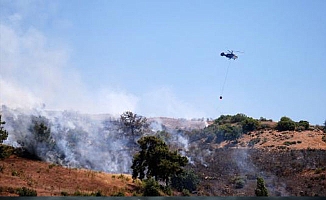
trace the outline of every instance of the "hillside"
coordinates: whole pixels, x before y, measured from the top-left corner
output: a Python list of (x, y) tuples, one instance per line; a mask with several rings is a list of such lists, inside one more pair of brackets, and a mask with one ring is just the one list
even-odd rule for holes
[(259, 131), (255, 131), (248, 134), (244, 134), (241, 138), (237, 140), (237, 143), (234, 143), (234, 141), (225, 141), (215, 146), (218, 148), (226, 147), (247, 148), (250, 144), (254, 145), (254, 148), (263, 149), (290, 149), (294, 150), (307, 149), (315, 149), (326, 150), (326, 142), (323, 141), (322, 138), (325, 134), (322, 130), (308, 130), (297, 132), (299, 131), (284, 131), (280, 132), (275, 130), (263, 130)]
[[(242, 137), (235, 142), (223, 142), (219, 144), (206, 144), (206, 148), (210, 150), (210, 155), (205, 157), (202, 154), (193, 156), (194, 161), (199, 164), (189, 166), (189, 168), (195, 169), (201, 180), (197, 193), (192, 195), (201, 195), (208, 196), (212, 195), (225, 196), (250, 196), (254, 195), (252, 188), (254, 188), (256, 183), (255, 178), (257, 174), (264, 173), (267, 185), (271, 188), (270, 193), (272, 196), (305, 195), (311, 196), (316, 194), (325, 195), (326, 183), (325, 177), (326, 173), (325, 167), (326, 159), (325, 151), (326, 147), (326, 143), (322, 141), (323, 132), (318, 130), (304, 131), (299, 132), (295, 131), (288, 131), (280, 132), (267, 130), (265, 131), (256, 131)], [(0, 195), (5, 196), (17, 196), (14, 191), (19, 188), (26, 187), (37, 191), (38, 196), (88, 195), (94, 195), (98, 194), (107, 196), (122, 195), (130, 196), (139, 194), (140, 189), (139, 184), (133, 183), (130, 175), (126, 174), (112, 174), (90, 170), (64, 167), (40, 161), (27, 159), (13, 155), (11, 157), (0, 161), (1, 172), (0, 175)], [(256, 138), (263, 138), (251, 147), (244, 145)], [(243, 180), (246, 184), (241, 188), (237, 188), (236, 183), (237, 179)], [(298, 166), (297, 160), (300, 159), (300, 170), (293, 168), (295, 162)], [(285, 145), (285, 142), (297, 141), (293, 144)], [(313, 162), (315, 166), (307, 166)], [(243, 163), (240, 167), (238, 162)], [(274, 162), (274, 166), (270, 165)]]
[(19, 188), (26, 187), (37, 191), (37, 196), (52, 196), (75, 195), (99, 195), (99, 194), (107, 196), (122, 195), (130, 196), (134, 193), (136, 194), (138, 186), (131, 180), (131, 175), (123, 174), (110, 174), (102, 172), (83, 169), (71, 168), (64, 167), (40, 161), (27, 159), (25, 158), (13, 156), (4, 160), (0, 160), (0, 196), (17, 196), (14, 191)]
[[(326, 149), (325, 134), (320, 126), (310, 126), (304, 129), (297, 128), (293, 131), (277, 131), (275, 127), (277, 123), (272, 121), (260, 121), (260, 125), (256, 130), (247, 132), (243, 131), (241, 121), (229, 122), (233, 120), (242, 120), (245, 116), (243, 114), (221, 118), (217, 121), (193, 120), (165, 118), (149, 118), (151, 134), (157, 134), (167, 142), (170, 148), (177, 150), (187, 156), (191, 163), (185, 168), (193, 170), (200, 180), (198, 187), (191, 195), (208, 196), (254, 196), (254, 189), (256, 185), (256, 177), (260, 176), (264, 178), (267, 187), (271, 196), (326, 196)], [(89, 116), (72, 113), (51, 113), (43, 118), (36, 118), (40, 120), (52, 120), (51, 132), (59, 145), (44, 150), (38, 146), (44, 142), (33, 143), (30, 130), (27, 126), (22, 126), (20, 120), (33, 119), (29, 115), (19, 114), (20, 118), (16, 118), (16, 114), (8, 111), (6, 120), (10, 126), (10, 131), (16, 134), (10, 140), (29, 137), (29, 145), (38, 151), (40, 158), (49, 162), (29, 159), (18, 153), (0, 161), (0, 196), (18, 196), (17, 192), (23, 188), (28, 188), (36, 191), (38, 196), (90, 195), (115, 196), (123, 196), (141, 195), (143, 190), (140, 182), (134, 183), (130, 177), (132, 156), (135, 152), (134, 146), (128, 146), (133, 142), (121, 134), (119, 121), (107, 115)], [(228, 133), (238, 137), (235, 139), (227, 139)], [(181, 195), (181, 193), (174, 191), (172, 195)]]

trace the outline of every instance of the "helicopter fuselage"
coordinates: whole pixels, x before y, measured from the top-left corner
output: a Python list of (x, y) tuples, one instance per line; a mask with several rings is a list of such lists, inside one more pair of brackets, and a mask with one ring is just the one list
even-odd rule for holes
[(236, 55), (232, 53), (227, 53), (226, 55), (223, 51), (221, 54), (221, 56), (224, 56), (230, 59), (234, 59), (234, 60), (238, 58), (238, 56), (236, 56)]

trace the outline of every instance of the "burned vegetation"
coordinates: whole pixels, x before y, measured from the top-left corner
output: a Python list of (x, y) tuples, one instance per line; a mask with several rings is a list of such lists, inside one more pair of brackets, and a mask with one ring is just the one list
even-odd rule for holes
[[(123, 113), (119, 119), (109, 116), (98, 116), (84, 115), (72, 112), (52, 112), (44, 114), (37, 112), (25, 113), (3, 108), (2, 112), (5, 116), (7, 132), (3, 132), (2, 137), (12, 146), (0, 145), (2, 159), (6, 159), (12, 154), (49, 162), (56, 166), (62, 165), (70, 168), (81, 168), (112, 173), (119, 173), (134, 174), (129, 179), (134, 179), (134, 192), (129, 187), (128, 192), (118, 192), (112, 193), (102, 191), (101, 195), (164, 195), (171, 196), (175, 195), (192, 196), (253, 196), (257, 195), (270, 196), (326, 196), (326, 141), (325, 126), (313, 126), (303, 120), (296, 122), (287, 117), (282, 117), (278, 123), (264, 118), (256, 119), (243, 114), (229, 115), (223, 115), (214, 120), (204, 119), (195, 120), (175, 119), (148, 119), (130, 112)], [(62, 190), (52, 194), (63, 195), (86, 194), (76, 189), (68, 192)], [(157, 145), (152, 148), (148, 148), (152, 143)], [(16, 172), (11, 176), (20, 177)], [(142, 142), (147, 138), (151, 139), (147, 142)], [(95, 195), (99, 191), (92, 190)], [(6, 172), (7, 168), (1, 171)]]

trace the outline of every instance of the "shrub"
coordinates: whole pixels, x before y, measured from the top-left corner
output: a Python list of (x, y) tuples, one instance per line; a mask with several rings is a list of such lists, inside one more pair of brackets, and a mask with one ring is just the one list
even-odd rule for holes
[(235, 187), (236, 189), (240, 189), (244, 187), (245, 183), (246, 182), (242, 179), (239, 179), (235, 181)]
[(226, 124), (228, 123), (232, 123), (232, 120), (233, 116), (231, 115), (221, 115), (218, 119), (214, 120), (214, 123), (218, 125)]
[(257, 177), (257, 186), (255, 190), (256, 197), (257, 196), (268, 196), (268, 191), (266, 187), (265, 186), (264, 179), (260, 177)]
[(51, 164), (47, 167), (50, 169), (51, 169), (55, 166), (57, 165), (53, 163), (54, 164)]
[(235, 140), (241, 137), (242, 133), (242, 131), (240, 127), (238, 126), (233, 126), (229, 124), (224, 124), (226, 125), (222, 125), (219, 127), (219, 131), (217, 133), (217, 142), (221, 142), (221, 138), (223, 140)]
[(289, 141), (285, 141), (283, 144), (287, 146), (292, 145), (298, 143), (295, 141), (291, 141), (293, 142)]
[(263, 117), (260, 117), (259, 121), (267, 121), (267, 119)]
[(183, 189), (182, 192), (182, 196), (190, 196), (190, 194), (189, 190), (185, 189)]
[(171, 196), (172, 194), (172, 190), (170, 186), (161, 186), (161, 190), (167, 195)]
[(322, 141), (326, 143), (326, 135), (325, 135), (323, 136), (322, 137)]
[(248, 117), (243, 121), (241, 122), (242, 126), (242, 129), (244, 133), (250, 132), (255, 130), (258, 129), (259, 125), (260, 125), (258, 120), (256, 120), (250, 117)]
[(300, 120), (297, 124), (298, 129), (299, 127), (304, 130), (308, 130), (310, 125), (309, 126), (309, 122), (307, 121), (301, 120), (301, 122)]
[(261, 138), (257, 137), (257, 138), (252, 139), (248, 142), (250, 143), (247, 145), (251, 147), (260, 142)]
[(239, 113), (231, 117), (231, 123), (234, 123), (241, 122), (247, 119), (248, 117), (244, 114)]
[(260, 123), (260, 129), (272, 129), (273, 127), (273, 126), (267, 123)]
[(20, 196), (37, 196), (37, 194), (36, 190), (31, 189), (24, 187), (20, 188), (19, 187), (16, 191), (16, 193)]
[(1, 144), (0, 145), (0, 159), (4, 159), (7, 158), (14, 153), (14, 149), (15, 151), (14, 147), (9, 146)]
[(85, 196), (83, 192), (82, 194), (82, 192), (78, 190), (74, 192), (73, 196)]
[(160, 188), (158, 182), (153, 179), (154, 178), (151, 178), (144, 180), (144, 185), (145, 183), (144, 190), (143, 196), (160, 196)]
[(199, 179), (197, 175), (195, 174), (193, 170), (187, 170), (180, 174), (179, 174), (171, 179), (171, 186), (181, 192), (182, 191), (185, 189), (191, 192), (196, 190), (199, 183)]
[(61, 194), (63, 196), (68, 196), (69, 195), (68, 192), (62, 191)]
[(125, 196), (125, 193), (121, 191), (119, 191), (119, 192), (111, 196), (122, 197), (120, 196)]
[(3, 172), (5, 168), (3, 164), (1, 167), (0, 165), (0, 173), (4, 173)]
[(238, 189), (239, 189), (243, 188), (246, 182), (245, 181), (244, 177), (238, 176), (237, 176), (232, 179), (232, 183), (235, 184), (235, 188)]
[(279, 131), (287, 131), (287, 130), (291, 131), (295, 130), (296, 124), (296, 123), (289, 118), (287, 117), (282, 117), (278, 123), (277, 124), (276, 129)]

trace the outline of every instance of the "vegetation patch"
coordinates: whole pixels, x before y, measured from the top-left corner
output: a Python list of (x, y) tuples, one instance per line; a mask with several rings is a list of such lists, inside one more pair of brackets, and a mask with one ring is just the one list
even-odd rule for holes
[(37, 196), (37, 194), (36, 190), (31, 189), (24, 187), (20, 188), (19, 187), (16, 191), (16, 195), (17, 194), (20, 196)]
[(287, 146), (293, 145), (297, 143), (296, 141), (285, 141), (283, 144)]
[(296, 124), (294, 121), (289, 118), (284, 116), (285, 117), (282, 117), (278, 123), (277, 122), (276, 129), (279, 131), (291, 131), (295, 130)]
[(322, 137), (322, 141), (326, 143), (326, 135), (323, 135)]
[(236, 189), (240, 189), (244, 187), (246, 183), (246, 178), (241, 176), (234, 176), (236, 177), (232, 178), (231, 183), (234, 184), (234, 185)]
[(249, 141), (248, 146), (252, 147), (256, 144), (258, 144), (261, 140), (261, 138), (257, 137), (258, 138), (254, 138)]

